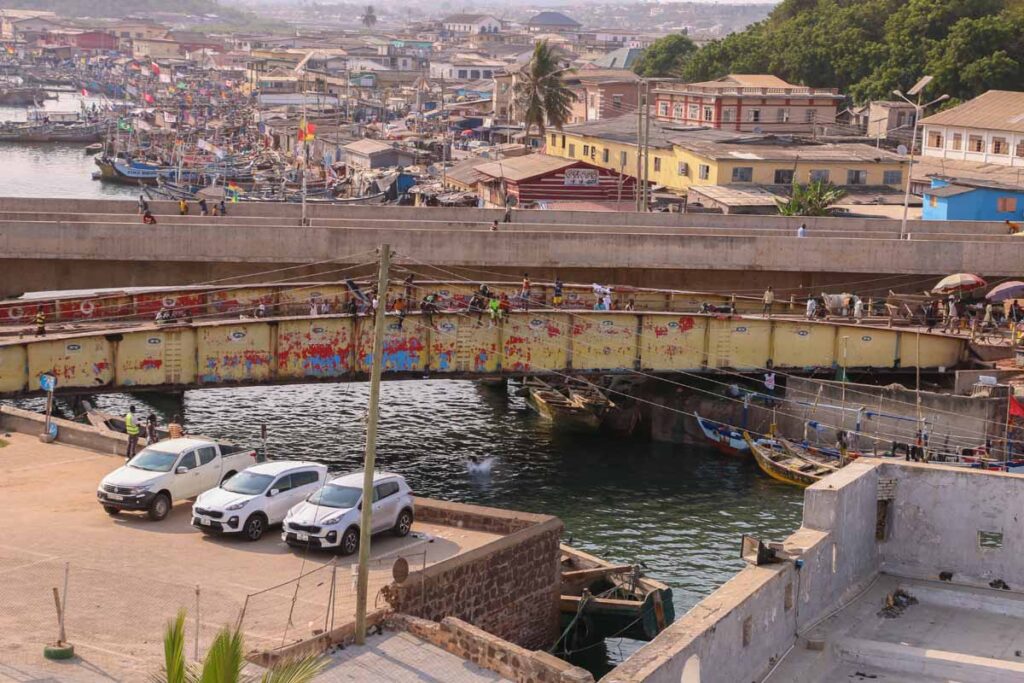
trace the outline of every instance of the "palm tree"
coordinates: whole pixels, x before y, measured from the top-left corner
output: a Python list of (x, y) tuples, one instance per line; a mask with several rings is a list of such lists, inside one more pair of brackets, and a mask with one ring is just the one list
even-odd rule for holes
[(794, 182), (792, 196), (788, 201), (776, 200), (780, 214), (784, 216), (824, 216), (829, 215), (829, 208), (847, 195), (845, 190), (835, 187), (831, 182), (819, 180), (803, 185)]
[(370, 28), (377, 23), (377, 19), (373, 5), (367, 5), (360, 19), (365, 27)]
[(515, 88), (516, 103), (526, 127), (527, 136), (535, 125), (541, 135), (544, 135), (547, 123), (560, 130), (570, 117), (572, 103), (576, 97), (563, 83), (561, 74), (572, 70), (560, 67), (557, 56), (545, 40), (536, 44), (530, 62), (520, 70)]
[(245, 665), (243, 638), (238, 630), (225, 627), (219, 632), (200, 667), (187, 664), (184, 653), (185, 637), (185, 611), (181, 610), (173, 622), (168, 623), (164, 636), (165, 664), (164, 669), (152, 678), (152, 683), (257, 683), (310, 683), (322, 670), (326, 662), (322, 658), (310, 657), (295, 660), (272, 668), (262, 675), (243, 675), (242, 670)]

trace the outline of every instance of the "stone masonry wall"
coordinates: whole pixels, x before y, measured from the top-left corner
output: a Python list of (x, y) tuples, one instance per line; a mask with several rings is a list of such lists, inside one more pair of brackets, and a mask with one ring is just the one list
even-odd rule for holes
[(395, 612), (436, 621), (452, 615), (493, 635), (529, 649), (537, 649), (549, 647), (558, 636), (560, 579), (559, 548), (563, 526), (560, 520), (549, 516), (514, 513), (476, 506), (417, 500), (418, 520), (508, 534), (479, 548), (411, 573), (402, 584), (393, 583), (382, 590), (382, 594)]

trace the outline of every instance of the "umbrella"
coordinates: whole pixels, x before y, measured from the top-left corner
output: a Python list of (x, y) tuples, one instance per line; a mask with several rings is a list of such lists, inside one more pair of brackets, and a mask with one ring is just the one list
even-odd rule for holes
[(965, 292), (987, 286), (986, 281), (976, 275), (968, 273), (955, 273), (944, 278), (931, 290), (933, 293), (944, 294), (956, 292)]
[(1024, 298), (1024, 282), (1018, 281), (1009, 281), (998, 285), (991, 290), (986, 296), (987, 299), (996, 302), (1000, 302), (1012, 299)]

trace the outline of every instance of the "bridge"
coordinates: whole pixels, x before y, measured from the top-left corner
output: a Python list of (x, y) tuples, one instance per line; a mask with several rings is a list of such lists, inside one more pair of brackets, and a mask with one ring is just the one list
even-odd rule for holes
[[(577, 212), (517, 211), (513, 223), (491, 233), (489, 226), (500, 211), (465, 208), (369, 207), (310, 206), (305, 224), (295, 204), (230, 204), (229, 217), (178, 216), (171, 202), (153, 202), (159, 225), (141, 226), (133, 202), (110, 200), (47, 200), (0, 198), (0, 295), (35, 290), (204, 282), (226, 277), (250, 275), (276, 267), (300, 267), (292, 274), (316, 277), (315, 263), (353, 264), (347, 257), (389, 243), (402, 255), (478, 278), (480, 270), (514, 276), (528, 269), (535, 279), (555, 276), (578, 282), (608, 281), (639, 286), (750, 292), (772, 284), (778, 292), (802, 287), (823, 288), (836, 283), (858, 283), (858, 290), (916, 287), (955, 271), (975, 272), (987, 277), (1018, 276), (1024, 259), (1024, 239), (1008, 236), (1003, 223), (910, 221), (911, 240), (899, 240), (899, 221), (859, 218), (799, 218), (698, 214), (636, 214)], [(796, 225), (808, 223), (809, 238), (795, 238)]]
[[(717, 316), (674, 312), (516, 311), (496, 324), (464, 312), (408, 315), (401, 323), (396, 315), (388, 315), (383, 357), (385, 378), (482, 378), (553, 373), (678, 372), (755, 371), (768, 367), (800, 372), (844, 366), (850, 369), (952, 368), (965, 357), (967, 339), (862, 325), (747, 316)], [(323, 381), (360, 381), (367, 377), (372, 361), (373, 320), (370, 316), (329, 315), (210, 321), (164, 326), (142, 325), (0, 341), (0, 397), (15, 397), (39, 391), (38, 377), (45, 373), (56, 375), (60, 392), (77, 392), (177, 390), (205, 387)]]

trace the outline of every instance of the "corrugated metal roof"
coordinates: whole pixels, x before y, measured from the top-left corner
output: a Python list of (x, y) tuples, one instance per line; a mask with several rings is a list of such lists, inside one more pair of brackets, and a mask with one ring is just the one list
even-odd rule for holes
[(948, 185), (948, 186), (929, 188), (923, 191), (923, 194), (942, 198), (954, 196), (967, 193), (972, 191), (976, 188), (967, 187), (956, 185)]
[(1024, 92), (991, 90), (959, 106), (938, 113), (923, 119), (922, 124), (929, 125), (961, 126), (969, 128), (984, 129), (1018, 132), (1024, 132)]
[(493, 178), (502, 178), (515, 181), (520, 181), (563, 169), (578, 163), (577, 160), (568, 159), (541, 154), (533, 154), (484, 164), (476, 168), (477, 172), (481, 173)]
[(383, 142), (376, 140), (364, 138), (348, 144), (344, 146), (345, 150), (361, 154), (371, 154), (392, 149), (392, 146)]

